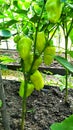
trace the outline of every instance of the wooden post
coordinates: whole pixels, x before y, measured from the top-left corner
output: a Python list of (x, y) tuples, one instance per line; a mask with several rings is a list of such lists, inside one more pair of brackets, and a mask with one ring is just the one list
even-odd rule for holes
[(2, 77), (1, 76), (1, 71), (0, 73), (0, 100), (2, 100), (2, 104), (1, 113), (3, 124), (4, 130), (10, 130), (9, 119), (7, 113), (6, 107), (5, 96), (3, 85)]

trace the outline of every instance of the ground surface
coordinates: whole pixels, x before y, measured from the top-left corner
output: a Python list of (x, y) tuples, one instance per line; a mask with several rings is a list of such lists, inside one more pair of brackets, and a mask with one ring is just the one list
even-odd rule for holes
[[(69, 103), (65, 104), (64, 99), (65, 91), (61, 92), (58, 87), (48, 87), (47, 85), (47, 89), (44, 89), (41, 91), (40, 92), (34, 91), (32, 95), (28, 98), (27, 103), (27, 112), (28, 110), (26, 117), (26, 130), (50, 130), (50, 125), (55, 122), (59, 122), (73, 113), (72, 108), (71, 108)], [(4, 80), (4, 85), (6, 96), (6, 100), (8, 115), (9, 113), (10, 117), (11, 130), (20, 130), (19, 126), (21, 117), (21, 111), (22, 101), (18, 94), (19, 87), (20, 83), (15, 81), (10, 81)], [(69, 95), (72, 99), (73, 95), (73, 90), (69, 90)], [(1, 123), (0, 123), (0, 130), (3, 130), (2, 125)], [(0, 122), (1, 122), (1, 118), (0, 116)]]

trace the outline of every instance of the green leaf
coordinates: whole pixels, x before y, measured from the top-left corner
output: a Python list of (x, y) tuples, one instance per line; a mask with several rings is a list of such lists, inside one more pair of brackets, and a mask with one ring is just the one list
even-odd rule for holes
[[(4, 18), (6, 17), (2, 14), (0, 14), (0, 19)], [(0, 22), (0, 24), (1, 24), (1, 23)]]
[(3, 37), (11, 37), (12, 35), (10, 31), (8, 30), (0, 30), (0, 36)]
[(11, 10), (14, 12), (20, 14), (24, 14), (24, 15), (28, 13), (26, 12), (28, 11), (20, 9), (18, 10)]
[(72, 29), (69, 35), (70, 38), (73, 44), (73, 29)]
[(60, 123), (56, 123), (52, 125), (51, 125), (50, 129), (51, 127), (51, 130), (63, 130), (63, 129)]
[(71, 115), (71, 116), (67, 118), (63, 121), (60, 123), (56, 123), (52, 124), (50, 128), (52, 129), (50, 130), (73, 130), (73, 115)]
[(13, 5), (18, 8), (18, 4), (17, 0), (15, 0), (14, 2), (13, 0)]
[(61, 0), (61, 2), (66, 2), (68, 0)]
[(8, 63), (15, 62), (15, 60), (7, 56), (0, 56), (0, 63)]
[(30, 8), (31, 1), (26, 2), (28, 1), (18, 1), (18, 7), (21, 9), (29, 10), (27, 9)]
[(5, 0), (1, 0), (0, 3), (1, 4), (6, 3), (6, 1)]
[(0, 109), (2, 106), (2, 100), (0, 98)]
[(68, 2), (68, 6), (73, 9), (73, 4), (69, 4)]
[(64, 58), (60, 56), (55, 56), (55, 58), (63, 67), (67, 69), (71, 72), (73, 72), (73, 65), (72, 65)]
[(73, 59), (73, 51), (69, 51), (68, 53)]
[(1, 23), (4, 27), (5, 28), (7, 28), (12, 25), (18, 22), (17, 20), (11, 20), (9, 21), (5, 21)]
[(39, 18), (40, 17), (35, 14), (30, 20), (31, 21), (35, 23), (36, 23)]
[(33, 8), (36, 13), (40, 15), (41, 9), (37, 3), (35, 2), (33, 2)]

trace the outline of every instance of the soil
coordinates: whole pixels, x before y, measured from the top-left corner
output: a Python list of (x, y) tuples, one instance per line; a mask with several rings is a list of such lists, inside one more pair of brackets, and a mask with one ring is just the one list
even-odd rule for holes
[[(73, 114), (73, 108), (72, 104), (73, 98), (73, 90), (71, 89), (68, 90), (68, 93), (71, 100), (72, 98), (71, 102), (69, 99), (67, 103), (66, 104), (64, 99), (65, 95), (65, 90), (62, 91), (62, 93), (58, 87), (46, 86), (42, 90), (38, 92), (36, 91), (33, 92), (31, 96), (27, 99), (27, 106), (26, 123), (26, 130), (50, 130), (50, 125), (56, 122), (60, 122), (70, 115)], [(18, 92), (20, 84), (20, 83), (16, 81), (4, 80), (3, 81), (6, 97), (7, 110), (9, 117), (10, 115), (10, 124), (11, 130), (20, 130), (21, 110), (22, 102), (22, 100), (20, 96), (19, 98)], [(0, 130), (3, 130), (2, 123), (0, 123)], [(2, 122), (1, 115), (0, 117), (0, 122)]]

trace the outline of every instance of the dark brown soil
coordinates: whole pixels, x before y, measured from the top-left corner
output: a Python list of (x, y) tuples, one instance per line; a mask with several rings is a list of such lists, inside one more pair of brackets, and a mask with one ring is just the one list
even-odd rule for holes
[[(26, 130), (50, 130), (50, 125), (55, 122), (59, 122), (61, 121), (73, 113), (73, 111), (70, 102), (66, 103), (64, 102), (65, 90), (62, 93), (58, 87), (54, 87), (46, 86), (47, 87), (43, 89), (44, 90), (37, 92), (38, 91), (34, 91), (32, 95), (27, 99), (27, 107), (26, 124)], [(20, 83), (15, 81), (10, 81), (4, 80), (4, 85), (6, 97), (7, 111), (10, 116), (10, 122), (11, 130), (20, 130), (20, 125), (21, 115), (22, 99), (19, 97), (18, 92)], [(69, 98), (70, 96), (72, 100), (73, 98), (73, 90), (69, 90)], [(0, 130), (3, 130), (2, 125), (1, 123), (0, 123)], [(0, 116), (0, 122), (1, 122), (1, 118)]]

